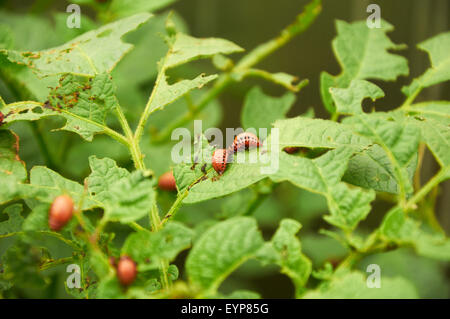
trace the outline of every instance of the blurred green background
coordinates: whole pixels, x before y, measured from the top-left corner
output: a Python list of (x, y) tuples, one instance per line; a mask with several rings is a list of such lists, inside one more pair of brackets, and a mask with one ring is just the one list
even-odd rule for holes
[[(319, 75), (323, 69), (334, 75), (341, 70), (331, 48), (331, 40), (336, 36), (334, 20), (339, 19), (350, 22), (367, 18), (366, 6), (373, 2), (381, 6), (381, 16), (396, 27), (389, 37), (396, 43), (405, 43), (409, 47), (401, 53), (409, 60), (410, 76), (401, 78), (395, 83), (376, 82), (386, 93), (386, 97), (375, 103), (377, 110), (388, 110), (401, 104), (404, 98), (400, 90), (412, 78), (422, 73), (429, 65), (427, 55), (416, 48), (416, 44), (438, 33), (449, 30), (450, 3), (446, 0), (391, 0), (377, 1), (355, 0), (323, 0), (323, 11), (311, 28), (261, 63), (260, 68), (274, 72), (283, 71), (311, 81), (297, 96), (297, 100), (289, 116), (299, 115), (312, 106), (317, 117), (328, 118), (322, 105), (319, 92)], [(133, 120), (142, 109), (151, 90), (156, 72), (155, 62), (166, 52), (159, 34), (164, 32), (164, 20), (169, 9), (175, 10), (177, 25), (196, 37), (217, 37), (229, 39), (249, 51), (257, 45), (277, 35), (279, 31), (293, 20), (307, 2), (302, 0), (228, 0), (180, 0), (170, 6), (157, 11), (159, 15), (138, 31), (126, 36), (126, 40), (136, 44), (136, 49), (121, 61), (113, 74), (121, 104), (126, 108), (127, 117)], [(266, 238), (270, 237), (281, 219), (287, 217), (295, 218), (303, 224), (300, 236), (304, 252), (312, 259), (316, 270), (326, 261), (337, 263), (347, 252), (339, 243), (318, 233), (319, 228), (328, 228), (321, 218), (327, 209), (324, 199), (283, 182), (259, 206), (254, 213)], [(104, 22), (100, 13), (90, 6), (82, 5), (82, 30), (65, 29), (65, 10), (70, 1), (12, 1), (0, 0), (0, 25), (9, 25), (15, 37), (14, 48), (34, 50), (46, 48), (64, 43), (78, 34)], [(126, 150), (106, 137), (99, 137), (91, 144), (82, 142), (79, 137), (66, 132), (48, 133), (49, 128), (58, 127), (53, 121), (46, 121), (33, 128), (23, 123), (12, 127), (21, 137), (21, 156), (27, 163), (28, 168), (38, 164), (49, 164), (39, 151), (33, 131), (43, 132), (43, 136), (67, 152), (56, 155), (59, 160), (53, 167), (65, 176), (81, 181), (87, 174), (87, 157), (92, 154), (113, 157), (124, 166), (130, 165)], [(357, 266), (364, 270), (369, 263), (379, 263), (384, 276), (402, 275), (415, 283), (421, 297), (450, 298), (450, 267), (446, 264), (419, 257), (406, 248), (397, 251), (370, 256)], [(287, 278), (279, 274), (272, 268), (249, 262), (239, 269), (223, 284), (222, 290), (225, 294), (238, 288), (258, 291), (265, 297), (281, 298), (293, 296), (293, 288)], [(261, 80), (248, 79), (232, 86), (199, 117), (208, 120), (208, 126), (240, 127), (240, 113), (246, 93), (255, 85), (261, 86), (267, 94), (278, 96), (284, 93), (284, 89)], [(215, 221), (241, 213), (254, 196), (253, 190), (244, 190), (229, 197), (183, 207), (177, 217), (200, 233)], [(12, 296), (25, 297), (67, 297), (62, 282), (65, 277), (64, 266), (49, 271), (46, 275), (55, 279), (44, 292), (25, 287), (17, 290)], [(167, 157), (171, 144), (155, 145), (146, 140), (142, 148), (152, 159), (148, 164), (158, 175), (169, 169)], [(450, 234), (450, 183), (446, 182), (441, 187), (436, 206), (436, 214), (443, 228)], [(377, 198), (372, 212), (360, 227), (363, 233), (375, 228), (391, 205)], [(172, 111), (156, 113), (150, 124), (149, 133), (156, 131), (187, 105), (182, 100), (172, 107)], [(425, 90), (417, 100), (450, 100), (448, 82)], [(210, 62), (200, 62), (174, 72), (173, 76), (202, 72), (211, 73), (215, 72)], [(424, 182), (436, 171), (437, 166), (430, 154), (426, 154), (422, 176)], [(21, 98), (0, 79), (0, 93), (8, 103)], [(161, 193), (160, 208), (165, 212), (174, 199), (174, 194)], [(127, 231), (119, 226), (111, 226), (109, 230), (118, 232), (117, 241), (119, 246)], [(0, 254), (4, 252), (14, 239), (0, 241)], [(182, 254), (177, 262), (183, 278), (182, 264), (186, 254)], [(64, 256), (64, 251), (56, 247), (55, 254)], [(313, 278), (308, 285), (314, 286), (316, 282)]]

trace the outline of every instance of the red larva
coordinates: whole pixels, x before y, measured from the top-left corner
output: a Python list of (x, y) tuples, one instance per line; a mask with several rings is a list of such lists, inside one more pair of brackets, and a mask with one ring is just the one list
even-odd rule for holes
[(258, 147), (262, 145), (261, 144), (258, 138), (255, 134), (247, 132), (242, 132), (244, 133), (241, 133), (236, 136), (232, 146), (235, 153), (236, 152), (244, 149), (247, 150), (254, 147)]
[(1, 111), (0, 113), (0, 127), (2, 125), (5, 117), (3, 113)]
[(224, 149), (218, 149), (214, 151), (212, 158), (212, 165), (216, 172), (220, 175), (222, 175), (225, 171), (228, 160), (229, 153), (228, 150)]
[(176, 186), (176, 182), (172, 171), (169, 171), (161, 175), (158, 181), (158, 186), (161, 190), (170, 191), (175, 191), (177, 190)]
[(58, 231), (64, 227), (69, 221), (72, 217), (74, 208), (74, 204), (70, 196), (66, 195), (62, 195), (55, 198), (50, 208), (49, 213), (49, 225), (50, 229), (54, 231)]
[(137, 268), (136, 264), (130, 257), (126, 256), (122, 256), (119, 261), (117, 265), (117, 275), (120, 282), (123, 286), (128, 286), (133, 283), (137, 275)]

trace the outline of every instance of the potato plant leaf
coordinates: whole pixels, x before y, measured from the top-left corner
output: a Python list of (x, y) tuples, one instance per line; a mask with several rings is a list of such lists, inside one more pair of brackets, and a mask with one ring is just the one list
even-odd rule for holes
[(346, 88), (350, 85), (352, 80), (379, 79), (377, 80), (392, 81), (402, 75), (408, 75), (409, 72), (406, 59), (401, 56), (388, 52), (388, 50), (398, 50), (403, 48), (403, 46), (394, 44), (385, 34), (393, 30), (393, 26), (384, 20), (381, 23), (381, 28), (368, 28), (365, 21), (356, 22), (351, 24), (343, 21), (337, 21), (336, 25), (338, 36), (333, 40), (332, 45), (335, 54), (342, 69), (341, 73), (337, 76), (333, 76), (326, 72), (321, 72), (320, 83), (320, 89), (323, 102), (327, 110), (331, 113), (335, 113), (336, 107), (333, 103), (332, 97), (330, 93), (330, 88)]
[[(270, 249), (267, 244), (258, 256), (260, 259), (264, 253), (271, 250), (272, 252), (268, 257), (271, 262), (278, 264), (281, 268), (281, 272), (285, 274), (291, 278), (296, 288), (296, 295), (299, 296), (302, 292), (307, 281), (311, 273), (312, 267), (312, 263), (302, 252), (300, 242), (296, 236), (296, 233), (300, 230), (301, 226), (297, 221), (290, 219), (284, 219), (281, 222), (279, 227), (269, 243)], [(272, 256), (273, 260), (270, 260)]]
[(214, 293), (226, 277), (244, 262), (255, 255), (258, 250), (263, 244), (263, 239), (259, 231), (255, 220), (248, 217), (235, 217), (219, 223), (210, 228), (197, 240), (189, 254), (186, 264), (186, 270), (190, 282), (206, 293)]
[(424, 74), (413, 80), (409, 86), (405, 86), (402, 90), (405, 95), (410, 96), (416, 93), (422, 89), (436, 84), (450, 80), (450, 58), (448, 54), (450, 47), (450, 32), (446, 32), (433, 37), (419, 44), (418, 47), (422, 50), (428, 53), (431, 63), (431, 67)]
[(418, 223), (406, 215), (401, 208), (395, 207), (386, 215), (379, 229), (379, 231), (383, 238), (389, 242), (401, 245), (411, 245), (419, 255), (440, 260), (450, 261), (450, 240), (440, 233), (430, 233), (423, 230)]
[(38, 76), (47, 76), (57, 74), (69, 73), (91, 77), (99, 73), (110, 72), (125, 54), (132, 48), (131, 44), (124, 43), (120, 38), (125, 34), (135, 29), (141, 24), (146, 22), (151, 16), (149, 13), (139, 13), (139, 14), (116, 21), (101, 27), (97, 30), (89, 31), (61, 46), (41, 51), (28, 51), (0, 50), (0, 53), (6, 55), (10, 61), (20, 64), (25, 64), (35, 72)]
[(330, 88), (330, 92), (333, 99), (336, 107), (336, 111), (341, 114), (358, 114), (363, 113), (361, 104), (364, 98), (371, 98), (372, 102), (379, 98), (384, 97), (384, 93), (379, 87), (372, 83), (364, 80), (356, 80), (352, 80), (348, 88)]
[(366, 282), (365, 276), (360, 271), (353, 271), (341, 276), (336, 276), (330, 281), (325, 282), (319, 286), (319, 288), (314, 291), (310, 291), (301, 297), (307, 299), (404, 299), (419, 298), (415, 286), (404, 278), (398, 277), (394, 278), (382, 277), (380, 288), (369, 288)]

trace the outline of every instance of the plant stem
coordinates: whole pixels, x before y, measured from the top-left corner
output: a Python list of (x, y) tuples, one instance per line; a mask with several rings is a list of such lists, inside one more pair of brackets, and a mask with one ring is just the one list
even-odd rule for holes
[(121, 125), (123, 131), (128, 141), (127, 146), (129, 150), (133, 160), (136, 169), (145, 170), (145, 165), (143, 161), (143, 157), (139, 147), (139, 144), (135, 142), (134, 136), (129, 124), (124, 114), (122, 109), (119, 104), (117, 104), (116, 111), (117, 117)]
[(58, 265), (69, 263), (74, 261), (73, 257), (65, 257), (67, 258), (62, 258), (50, 261), (45, 263), (39, 267), (39, 270), (42, 271)]
[(441, 168), (441, 170), (422, 187), (406, 204), (404, 208), (405, 211), (407, 212), (415, 208), (416, 203), (420, 201), (435, 187), (441, 182), (448, 178), (450, 174), (450, 168), (446, 167), (447, 168)]
[(184, 192), (178, 195), (176, 200), (171, 207), (169, 211), (165, 216), (161, 222), (161, 226), (162, 226), (171, 218), (175, 215), (181, 206), (182, 202), (187, 196), (189, 192), (187, 191), (189, 190), (185, 190)]

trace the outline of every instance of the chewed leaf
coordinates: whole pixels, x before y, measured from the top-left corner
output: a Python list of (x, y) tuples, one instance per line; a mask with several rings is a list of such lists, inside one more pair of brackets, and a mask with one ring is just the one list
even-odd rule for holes
[(93, 76), (99, 73), (110, 72), (120, 60), (132, 47), (133, 45), (122, 42), (121, 37), (125, 34), (135, 29), (141, 24), (146, 22), (151, 16), (149, 13), (141, 13), (106, 25), (96, 30), (90, 31), (61, 46), (43, 51), (28, 52), (24, 52), (9, 50), (0, 50), (0, 53), (6, 54), (10, 61), (20, 64), (25, 64), (37, 74), (41, 76), (47, 76), (56, 74), (67, 73), (79, 74), (87, 76)]
[(336, 109), (329, 91), (330, 87), (337, 88), (347, 88), (354, 79), (364, 80), (365, 79), (377, 79), (387, 81), (391, 81), (402, 75), (408, 75), (409, 72), (406, 59), (398, 55), (388, 52), (388, 50), (395, 50), (402, 49), (403, 45), (395, 45), (385, 34), (393, 30), (393, 26), (383, 20), (381, 22), (382, 28), (368, 28), (365, 21), (356, 22), (350, 24), (343, 21), (337, 21), (336, 24), (338, 35), (333, 41), (333, 49), (343, 71), (337, 76), (333, 76), (325, 72), (321, 73), (321, 93), (322, 99), (326, 108), (330, 113), (334, 113)]
[(60, 129), (75, 132), (88, 141), (92, 141), (94, 135), (103, 132), (105, 128), (105, 120), (108, 113), (116, 106), (115, 89), (111, 77), (107, 74), (100, 74), (89, 80), (69, 74), (60, 77), (58, 86), (51, 89), (48, 99), (45, 103), (26, 101), (9, 104), (0, 109), (1, 112), (5, 114), (5, 123), (12, 123), (18, 121), (33, 121), (52, 116), (60, 116), (66, 119), (66, 124)]
[(8, 215), (8, 219), (4, 221), (0, 222), (0, 238), (4, 235), (11, 233), (17, 232), (21, 230), (24, 219), (21, 215), (22, 209), (22, 205), (20, 204), (14, 204), (4, 209), (3, 212), (4, 213)]
[(450, 32), (446, 32), (438, 35), (419, 44), (418, 47), (428, 53), (431, 61), (431, 68), (429, 69), (423, 74), (417, 78), (408, 86), (403, 87), (402, 92), (409, 97), (419, 90), (436, 84), (450, 80), (450, 57), (448, 53), (450, 50)]
[(7, 130), (0, 130), (0, 185), (2, 185), (0, 193), (0, 204), (7, 202), (19, 196), (20, 193), (18, 188), (21, 183), (25, 181), (27, 177), (27, 173), (24, 161), (23, 163), (19, 157), (19, 137), (11, 131)]
[[(182, 80), (178, 81), (173, 84), (168, 84), (166, 72), (167, 70), (194, 60), (205, 58), (211, 58), (218, 54), (228, 54), (242, 51), (243, 49), (231, 42), (226, 40), (213, 38), (200, 39), (189, 36), (175, 30), (176, 33), (168, 36), (167, 41), (169, 49), (166, 55), (160, 63), (158, 77), (154, 88), (149, 100), (150, 106), (148, 112), (154, 112), (175, 101), (189, 92), (196, 88), (200, 88), (209, 82), (217, 78), (217, 75), (210, 75), (206, 76), (202, 74), (191, 80)], [(170, 17), (167, 23), (171, 25)]]
[(343, 114), (354, 114), (363, 113), (361, 104), (364, 98), (370, 98), (374, 101), (379, 98), (384, 97), (384, 93), (379, 87), (372, 83), (364, 80), (352, 80), (348, 88), (330, 88), (331, 94), (335, 103), (337, 112)]

